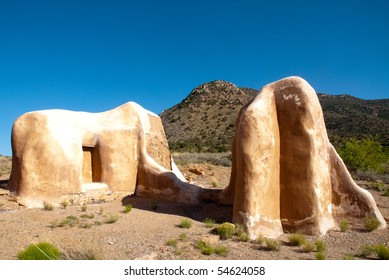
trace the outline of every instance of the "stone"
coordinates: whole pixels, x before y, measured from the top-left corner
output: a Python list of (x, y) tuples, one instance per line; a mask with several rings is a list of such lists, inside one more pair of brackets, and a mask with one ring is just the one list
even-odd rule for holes
[(30, 207), (40, 207), (43, 201), (58, 203), (62, 195), (82, 192), (105, 191), (118, 191), (186, 203), (192, 203), (196, 201), (198, 188), (187, 183), (172, 160), (162, 124), (159, 117), (133, 102), (129, 102), (115, 109), (101, 113), (74, 112), (63, 110), (48, 110), (26, 113), (15, 121), (12, 131), (12, 145), (13, 155), (12, 170), (9, 187), (15, 190), (19, 202)]
[(324, 234), (333, 227), (338, 217), (350, 216), (359, 217), (374, 216), (381, 222), (380, 228), (385, 228), (386, 222), (379, 211), (371, 194), (358, 186), (352, 179), (343, 162), (329, 142), (325, 126), (322, 110), (315, 91), (306, 81), (298, 77), (291, 77), (270, 84), (262, 88), (254, 99), (242, 108), (236, 120), (236, 132), (232, 147), (232, 169), (230, 183), (219, 196), (219, 202), (233, 205), (233, 222), (244, 226), (252, 240), (261, 235), (276, 237), (282, 234), (284, 230), (289, 232), (299, 230), (311, 235)]

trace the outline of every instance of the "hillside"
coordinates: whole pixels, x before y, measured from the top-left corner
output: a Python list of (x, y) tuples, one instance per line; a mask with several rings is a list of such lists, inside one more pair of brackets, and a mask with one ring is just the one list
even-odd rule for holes
[[(163, 112), (161, 116), (170, 147), (173, 151), (212, 152), (228, 151), (235, 131), (235, 119), (241, 107), (255, 97), (257, 90), (249, 88), (240, 88), (229, 82), (219, 80), (200, 85), (191, 92), (182, 102)], [(317, 93), (323, 109), (326, 125), (331, 141), (336, 144), (343, 138), (354, 137), (361, 138), (368, 135), (377, 136), (379, 141), (386, 146), (389, 146), (389, 99), (375, 100), (363, 100), (347, 95), (333, 95)]]

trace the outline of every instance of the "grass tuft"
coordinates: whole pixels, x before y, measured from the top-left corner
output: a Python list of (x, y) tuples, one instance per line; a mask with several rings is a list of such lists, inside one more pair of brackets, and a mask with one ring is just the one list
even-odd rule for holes
[(340, 227), (341, 232), (345, 232), (349, 229), (349, 225), (350, 225), (349, 221), (344, 219), (345, 220), (341, 220), (339, 224), (339, 229)]
[(132, 209), (133, 205), (132, 207), (132, 204), (128, 204), (124, 206), (124, 208), (123, 212), (125, 213), (129, 213)]
[(201, 254), (207, 255), (211, 255), (214, 251), (214, 250), (210, 244), (209, 242), (206, 242), (202, 240), (199, 240), (196, 245), (196, 247), (203, 253)]
[(60, 258), (61, 254), (59, 250), (53, 245), (51, 243), (45, 242), (41, 242), (43, 243), (33, 244), (28, 247), (28, 248), (21, 252), (17, 253), (17, 258), (20, 260), (57, 260)]
[(266, 238), (265, 237), (265, 242), (266, 248), (272, 251), (280, 251), (281, 247), (280, 242), (274, 239)]
[(60, 203), (60, 204), (63, 208), (64, 209), (68, 208), (66, 207), (69, 206), (70, 202), (69, 204), (69, 201), (65, 200), (61, 202)]
[(315, 256), (316, 260), (325, 260), (326, 258), (325, 253), (323, 252), (317, 252)]
[(213, 228), (216, 223), (216, 221), (210, 218), (205, 218), (203, 222), (207, 228)]
[(51, 203), (47, 202), (43, 202), (43, 209), (47, 211), (51, 211), (55, 208), (54, 207)]
[(110, 215), (110, 217), (108, 217), (105, 221), (106, 224), (112, 224), (116, 223), (119, 219), (119, 216), (117, 215)]
[(179, 235), (180, 242), (181, 241), (186, 241), (188, 238), (186, 233), (183, 233)]
[(375, 246), (375, 251), (377, 255), (380, 260), (389, 260), (389, 248), (386, 246), (382, 244)]
[(369, 231), (372, 231), (376, 229), (380, 226), (380, 222), (376, 218), (372, 217), (371, 218), (367, 218), (364, 220), (364, 224), (365, 228)]
[(218, 245), (214, 248), (215, 255), (216, 254), (220, 256), (226, 257), (228, 255), (229, 251), (227, 247), (226, 246)]
[(168, 240), (166, 244), (169, 246), (175, 247), (176, 246), (177, 246), (178, 241), (175, 239), (171, 239), (169, 240)]
[(309, 241), (306, 241), (303, 246), (303, 250), (306, 252), (310, 252), (314, 251), (316, 247), (314, 243)]
[(182, 228), (188, 229), (191, 228), (192, 224), (192, 222), (191, 221), (187, 219), (184, 219), (180, 221), (179, 227)]
[(325, 245), (324, 241), (320, 240), (316, 240), (315, 243), (316, 248), (317, 252), (324, 252), (325, 250)]
[(216, 228), (216, 231), (220, 238), (220, 239), (225, 240), (232, 237), (234, 235), (235, 231), (235, 225), (227, 222), (220, 225)]
[(289, 236), (289, 244), (292, 246), (299, 246), (303, 245), (306, 241), (306, 240), (305, 236), (300, 233), (294, 233)]

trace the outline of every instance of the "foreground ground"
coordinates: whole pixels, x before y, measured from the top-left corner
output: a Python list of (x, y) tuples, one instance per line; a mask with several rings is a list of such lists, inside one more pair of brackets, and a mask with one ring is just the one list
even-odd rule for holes
[[(18, 205), (8, 191), (0, 189), (0, 259), (16, 259), (17, 253), (26, 248), (29, 244), (47, 241), (52, 243), (61, 250), (63, 259), (205, 259), (315, 259), (316, 251), (306, 252), (301, 248), (288, 245), (289, 234), (285, 234), (279, 238), (281, 246), (279, 251), (269, 250), (255, 242), (243, 242), (236, 239), (221, 240), (202, 222), (206, 218), (211, 218), (219, 222), (230, 221), (232, 208), (209, 204), (192, 207), (127, 196), (123, 202), (132, 204), (133, 208), (129, 213), (124, 213), (122, 198), (106, 202), (91, 203), (85, 206), (77, 205), (55, 208), (51, 211), (40, 209), (27, 209)], [(389, 244), (389, 229), (367, 232), (361, 223), (355, 223), (348, 231), (332, 230), (326, 236), (316, 237), (307, 237), (310, 241), (323, 240), (326, 246), (325, 255), (327, 259), (341, 259), (345, 258), (364, 259), (361, 255), (361, 249), (364, 245)], [(220, 188), (228, 184), (229, 168), (210, 164), (195, 163), (195, 164), (180, 163), (180, 167), (186, 177), (207, 187)], [(371, 183), (358, 182), (372, 193), (385, 219), (389, 221), (389, 197), (383, 195), (382, 189)], [(227, 256), (211, 255), (203, 255), (196, 245), (200, 239), (209, 242), (214, 247), (221, 245), (228, 249)], [(180, 222), (185, 219), (191, 220), (191, 227), (187, 229), (179, 227)], [(0, 186), (6, 182), (3, 177)], [(368, 258), (375, 259), (374, 255)]]

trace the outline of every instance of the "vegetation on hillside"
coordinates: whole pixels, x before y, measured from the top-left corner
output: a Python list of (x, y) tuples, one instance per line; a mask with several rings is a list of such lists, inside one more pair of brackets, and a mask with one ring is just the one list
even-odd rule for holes
[[(214, 152), (225, 152), (230, 150), (232, 140), (235, 133), (235, 120), (241, 108), (257, 95), (258, 90), (247, 88), (240, 88), (230, 83), (223, 81), (215, 81), (201, 85), (193, 90), (184, 100), (175, 106), (163, 112), (161, 116), (169, 143), (170, 149), (176, 152)], [(323, 110), (326, 125), (330, 140), (336, 148), (344, 144), (345, 139), (349, 138), (362, 139), (374, 135), (376, 140), (384, 147), (389, 147), (389, 103), (389, 99), (375, 100), (364, 100), (347, 95), (331, 95), (318, 93), (318, 97)]]

